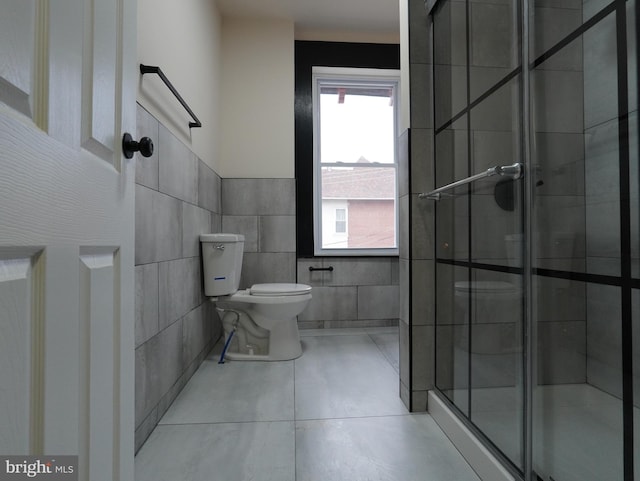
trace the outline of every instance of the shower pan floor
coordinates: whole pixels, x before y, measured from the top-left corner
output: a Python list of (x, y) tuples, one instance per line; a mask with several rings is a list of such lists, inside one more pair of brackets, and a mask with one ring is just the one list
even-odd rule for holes
[[(622, 439), (623, 425), (621, 400), (589, 384), (540, 385), (534, 393), (533, 442), (533, 465), (535, 473), (545, 481), (595, 481), (623, 479), (623, 446)], [(504, 454), (516, 464), (520, 464), (522, 435), (521, 428), (522, 413), (514, 408), (523, 404), (518, 396), (519, 390), (512, 387), (474, 389), (472, 393), (472, 407), (471, 420)], [(455, 389), (455, 400), (464, 399), (466, 392)], [(637, 407), (634, 411), (634, 418), (640, 421), (640, 411)], [(635, 446), (640, 447), (640, 437), (636, 429)]]

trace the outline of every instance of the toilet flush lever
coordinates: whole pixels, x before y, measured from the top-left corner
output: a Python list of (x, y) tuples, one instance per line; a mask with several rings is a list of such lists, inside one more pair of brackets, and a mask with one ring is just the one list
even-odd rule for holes
[(224, 250), (225, 248), (224, 244), (219, 244), (221, 245), (216, 245), (214, 248), (217, 250)]

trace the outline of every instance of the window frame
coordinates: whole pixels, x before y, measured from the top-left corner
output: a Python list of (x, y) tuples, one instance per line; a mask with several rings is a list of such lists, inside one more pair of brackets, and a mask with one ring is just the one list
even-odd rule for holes
[[(357, 67), (330, 67), (312, 66), (312, 82), (313, 154), (313, 230), (314, 256), (326, 257), (331, 256), (399, 256), (399, 207), (398, 184), (398, 144), (400, 85), (400, 69), (361, 68)], [(395, 248), (324, 248), (322, 244), (322, 210), (321, 187), (321, 167), (334, 163), (323, 163), (320, 159), (320, 116), (319, 99), (320, 84), (327, 84), (336, 83), (341, 85), (348, 84), (355, 86), (370, 86), (383, 87), (392, 89), (394, 112), (393, 126), (394, 130), (393, 137), (394, 146), (392, 163), (364, 165), (352, 164), (341, 164), (345, 166), (359, 168), (393, 168), (395, 172), (395, 193), (394, 200), (395, 224), (394, 228), (395, 238)]]

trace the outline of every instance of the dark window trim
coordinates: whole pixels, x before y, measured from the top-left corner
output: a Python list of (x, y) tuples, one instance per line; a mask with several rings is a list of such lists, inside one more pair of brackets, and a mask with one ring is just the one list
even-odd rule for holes
[(296, 248), (298, 257), (314, 257), (313, 220), (313, 128), (312, 95), (312, 66), (393, 69), (400, 69), (400, 46), (396, 44), (380, 44), (304, 41), (296, 41), (294, 58), (295, 64), (295, 104), (294, 108), (295, 136), (296, 217)]

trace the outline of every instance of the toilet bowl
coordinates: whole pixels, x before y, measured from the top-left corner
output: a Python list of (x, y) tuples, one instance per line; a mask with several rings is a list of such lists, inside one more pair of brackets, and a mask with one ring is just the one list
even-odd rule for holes
[(205, 295), (216, 303), (216, 308), (222, 319), (226, 350), (223, 354), (226, 359), (235, 360), (256, 360), (273, 361), (294, 359), (302, 355), (302, 350), (297, 323), (297, 317), (307, 306), (312, 298), (310, 285), (290, 283), (275, 283), (255, 284), (247, 289), (239, 290), (244, 241), (244, 236), (236, 234), (202, 234), (200, 238), (202, 248)]
[(516, 285), (509, 282), (499, 281), (457, 281), (454, 285), (455, 296), (463, 300), (468, 300), (470, 296), (477, 300), (500, 301), (506, 301), (520, 298), (522, 291)]
[[(458, 281), (454, 282), (454, 292), (456, 303), (465, 313), (465, 322), (470, 321), (469, 302), (470, 297), (474, 302), (474, 311), (481, 314), (470, 317), (475, 323), (484, 318), (484, 322), (500, 322), (499, 318), (510, 312), (515, 312), (522, 297), (523, 293), (521, 285), (521, 280), (518, 276), (513, 282), (490, 280)], [(523, 238), (522, 234), (509, 234), (504, 237), (508, 266), (518, 268), (521, 262)], [(488, 319), (485, 314), (493, 311), (492, 319)], [(509, 322), (509, 318), (502, 320)]]

